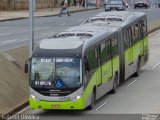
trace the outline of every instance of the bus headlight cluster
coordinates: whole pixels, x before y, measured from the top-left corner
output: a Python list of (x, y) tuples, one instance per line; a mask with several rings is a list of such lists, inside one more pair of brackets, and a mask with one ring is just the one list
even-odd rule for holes
[(81, 95), (77, 95), (79, 96), (75, 96), (72, 100), (73, 101), (75, 101), (81, 98)]
[(31, 94), (31, 98), (35, 100), (37, 102), (41, 101), (35, 97), (35, 96)]

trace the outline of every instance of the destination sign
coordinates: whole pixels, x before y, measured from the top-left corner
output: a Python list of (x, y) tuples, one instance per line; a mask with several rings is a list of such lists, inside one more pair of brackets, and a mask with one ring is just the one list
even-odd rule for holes
[(42, 85), (47, 86), (51, 86), (52, 85), (51, 81), (34, 81), (34, 84), (37, 86), (44, 86)]
[(73, 62), (73, 59), (71, 58), (58, 58), (57, 57), (56, 62)]

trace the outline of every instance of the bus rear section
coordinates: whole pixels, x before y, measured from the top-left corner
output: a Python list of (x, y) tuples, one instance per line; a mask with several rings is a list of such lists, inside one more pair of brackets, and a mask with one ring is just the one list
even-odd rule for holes
[(118, 11), (112, 11), (110, 12), (103, 12), (95, 16), (88, 19), (84, 22), (82, 24), (92, 24), (100, 26), (101, 25), (112, 28), (119, 28), (121, 32), (120, 31), (119, 43), (120, 47), (119, 51), (120, 57), (120, 75), (121, 81), (125, 80), (134, 74), (135, 76), (139, 76), (140, 72), (140, 68), (145, 65), (148, 60), (149, 53), (148, 42), (147, 21), (146, 14), (142, 12), (121, 11), (117, 12)]

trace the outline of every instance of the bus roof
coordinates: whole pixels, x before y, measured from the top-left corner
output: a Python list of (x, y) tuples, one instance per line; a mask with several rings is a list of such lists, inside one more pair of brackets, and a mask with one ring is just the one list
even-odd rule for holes
[(145, 16), (145, 13), (141, 12), (124, 11), (110, 11), (108, 12), (103, 12), (99, 14), (98, 14), (95, 16), (88, 19), (83, 23), (82, 24), (92, 23), (105, 24), (115, 26), (125, 26), (135, 21), (140, 19), (141, 18)]
[[(81, 25), (79, 26), (72, 27), (66, 30), (48, 38), (42, 40), (37, 46), (34, 52), (35, 53), (44, 53), (53, 54), (56, 56), (60, 56), (64, 54), (64, 55), (71, 54), (75, 56), (76, 54), (81, 55), (83, 50), (81, 49), (86, 49), (96, 43), (97, 43), (104, 38), (113, 34), (118, 30), (114, 28), (112, 29), (109, 27), (99, 26), (95, 25), (89, 26), (91, 25)], [(86, 47), (83, 47), (84, 46)]]

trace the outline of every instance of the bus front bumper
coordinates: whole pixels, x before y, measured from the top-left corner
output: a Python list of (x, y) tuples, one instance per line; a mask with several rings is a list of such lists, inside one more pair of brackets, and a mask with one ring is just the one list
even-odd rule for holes
[(30, 97), (29, 100), (29, 104), (32, 109), (53, 109), (57, 110), (55, 109), (59, 110), (58, 109), (70, 110), (74, 109), (72, 110), (80, 110), (84, 109), (84, 104), (82, 103), (84, 103), (82, 99), (83, 98), (81, 98), (76, 101), (70, 101), (60, 102), (46, 101), (37, 101)]

